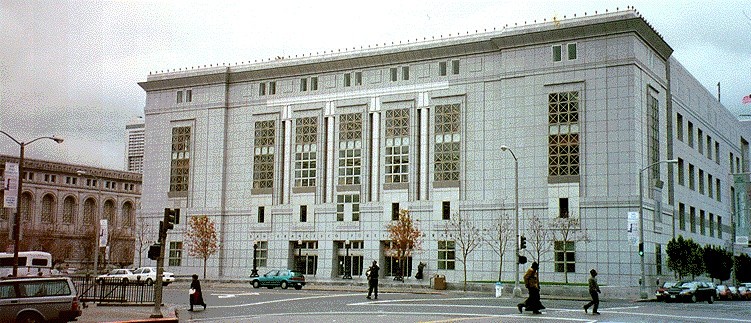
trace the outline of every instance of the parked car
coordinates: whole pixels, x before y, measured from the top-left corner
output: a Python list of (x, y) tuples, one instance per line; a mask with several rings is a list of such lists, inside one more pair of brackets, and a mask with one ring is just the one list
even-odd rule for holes
[(740, 299), (740, 295), (736, 286), (728, 286), (728, 289), (730, 293), (731, 297), (730, 299), (734, 300), (738, 300)]
[(737, 287), (738, 288), (739, 298), (741, 300), (751, 300), (751, 286), (747, 286), (743, 284), (742, 284)]
[(71, 279), (67, 277), (19, 277), (15, 278), (0, 278), (0, 322), (64, 322), (71, 321), (82, 315), (82, 311), (80, 307), (76, 289)]
[(731, 300), (733, 299), (733, 295), (729, 287), (725, 285), (718, 285), (716, 286), (717, 294), (717, 299), (720, 300)]
[[(133, 272), (135, 281), (144, 282), (148, 285), (153, 285), (156, 281), (156, 277), (157, 269), (154, 267), (140, 267)], [(174, 282), (174, 274), (170, 272), (164, 271), (163, 274), (163, 278), (162, 282), (163, 286), (166, 286), (173, 282)]]
[(667, 291), (669, 288), (674, 286), (674, 285), (678, 283), (674, 281), (667, 281), (657, 288), (655, 292), (655, 295), (658, 301), (663, 301), (667, 298), (669, 297)]
[(100, 284), (105, 282), (112, 283), (122, 283), (127, 284), (130, 282), (135, 282), (136, 278), (133, 272), (129, 269), (112, 269), (109, 273), (97, 276), (95, 281)]
[(252, 277), (251, 284), (254, 288), (259, 288), (262, 286), (272, 289), (277, 286), (286, 289), (290, 286), (293, 286), (296, 290), (300, 290), (306, 284), (304, 275), (300, 272), (288, 269), (274, 269), (258, 277)]
[(706, 301), (711, 304), (717, 297), (717, 290), (709, 284), (704, 282), (699, 282), (683, 281), (668, 289), (668, 298), (666, 298), (666, 302), (673, 301), (689, 301), (694, 303), (698, 301)]

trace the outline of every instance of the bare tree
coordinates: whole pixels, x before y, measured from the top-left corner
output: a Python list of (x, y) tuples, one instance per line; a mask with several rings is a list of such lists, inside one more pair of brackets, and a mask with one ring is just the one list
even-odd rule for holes
[(398, 220), (389, 222), (386, 227), (392, 242), (392, 247), (387, 252), (398, 258), (399, 268), (398, 276), (394, 279), (403, 281), (404, 263), (404, 259), (410, 256), (414, 250), (419, 250), (421, 245), (421, 239), (422, 233), (418, 226), (418, 220), (413, 220), (410, 216), (408, 210), (400, 210)]
[(492, 249), (491, 250), (499, 256), (499, 260), (498, 281), (501, 281), (503, 269), (503, 258), (504, 254), (507, 250), (508, 243), (513, 235), (512, 230), (513, 230), (510, 216), (507, 214), (503, 214), (500, 218), (493, 220), (489, 228), (482, 228), (481, 235), (483, 242)]
[(470, 218), (465, 217), (461, 212), (456, 212), (445, 224), (445, 228), (446, 234), (453, 239), (460, 250), (463, 267), (464, 279), (464, 285), (463, 290), (466, 291), (467, 283), (467, 257), (479, 246), (482, 241), (481, 231)]
[(551, 223), (552, 235), (555, 244), (560, 246), (560, 248), (553, 248), (561, 251), (563, 255), (563, 268), (565, 283), (568, 283), (568, 267), (569, 255), (568, 251), (574, 251), (569, 249), (569, 243), (573, 246), (575, 246), (576, 242), (588, 242), (589, 240), (586, 229), (582, 229), (579, 218), (567, 217), (565, 218), (556, 218)]
[(149, 239), (151, 231), (150, 224), (143, 219), (137, 222), (135, 230), (135, 237), (136, 249), (138, 252), (138, 267), (142, 267), (142, 256), (145, 251), (149, 248), (151, 239), (150, 241)]
[(528, 238), (530, 247), (526, 250), (536, 262), (540, 263), (542, 259), (542, 256), (549, 252), (552, 246), (552, 240), (553, 236), (550, 228), (549, 228), (547, 223), (542, 222), (540, 218), (536, 215), (531, 217), (529, 224), (529, 236)]
[(201, 257), (203, 260), (203, 277), (206, 278), (206, 267), (207, 259), (212, 255), (217, 252), (219, 248), (216, 230), (214, 222), (205, 215), (198, 216), (189, 217), (188, 229), (186, 235), (188, 242), (189, 254), (194, 257)]

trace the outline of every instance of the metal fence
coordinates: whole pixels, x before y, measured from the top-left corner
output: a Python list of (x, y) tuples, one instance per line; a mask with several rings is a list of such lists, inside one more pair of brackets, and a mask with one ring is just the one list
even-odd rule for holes
[(97, 280), (92, 276), (75, 276), (70, 278), (72, 279), (78, 293), (79, 300), (82, 302), (95, 302), (99, 304), (110, 303), (149, 304), (154, 304), (154, 286), (143, 283), (135, 282), (124, 282), (120, 279), (116, 278), (108, 278)]

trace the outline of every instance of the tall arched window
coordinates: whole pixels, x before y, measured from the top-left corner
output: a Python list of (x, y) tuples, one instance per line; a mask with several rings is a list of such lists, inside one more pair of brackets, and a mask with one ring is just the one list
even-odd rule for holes
[(44, 223), (54, 223), (56, 214), (55, 209), (56, 211), (55, 204), (55, 197), (51, 194), (45, 194), (42, 199), (41, 222)]
[(89, 198), (84, 201), (83, 220), (84, 224), (94, 224), (94, 220), (96, 213), (96, 203), (94, 199), (93, 198)]
[(21, 217), (25, 222), (29, 222), (32, 220), (33, 210), (33, 204), (32, 202), (33, 198), (30, 192), (24, 192), (21, 196), (20, 202), (18, 206)]
[(122, 214), (121, 214), (123, 226), (128, 227), (132, 225), (133, 213), (132, 215), (133, 209), (132, 204), (129, 200), (123, 204), (122, 210)]
[(75, 222), (76, 215), (77, 211), (77, 206), (75, 200), (73, 196), (67, 196), (64, 200), (64, 210), (62, 221), (65, 224), (71, 224)]
[(114, 223), (116, 210), (113, 200), (106, 200), (104, 204), (104, 216), (103, 218), (108, 220), (108, 224), (113, 227), (114, 227), (115, 221)]

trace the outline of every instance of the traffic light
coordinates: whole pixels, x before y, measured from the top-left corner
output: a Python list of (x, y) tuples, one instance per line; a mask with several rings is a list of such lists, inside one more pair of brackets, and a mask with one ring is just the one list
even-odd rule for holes
[(173, 229), (175, 223), (179, 223), (179, 209), (173, 209), (165, 208), (164, 211), (163, 229), (165, 233), (169, 230)]
[(526, 247), (526, 237), (522, 236), (520, 236), (519, 241), (519, 249), (525, 249)]
[(525, 256), (519, 255), (518, 256), (518, 264), (523, 264), (527, 263), (527, 258)]
[(639, 248), (638, 252), (639, 256), (643, 257), (644, 255), (644, 245), (643, 243), (639, 243)]
[(148, 258), (152, 260), (157, 260), (160, 254), (161, 250), (161, 245), (157, 244), (156, 244), (149, 246), (148, 254)]

